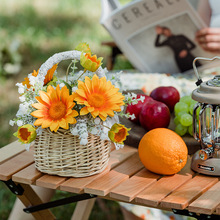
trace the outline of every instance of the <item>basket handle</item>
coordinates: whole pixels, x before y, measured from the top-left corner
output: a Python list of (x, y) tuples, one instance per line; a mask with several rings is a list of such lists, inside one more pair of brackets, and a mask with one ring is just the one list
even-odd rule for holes
[[(52, 56), (45, 61), (41, 66), (39, 70), (39, 75), (46, 76), (48, 70), (52, 68), (53, 66), (54, 65), (61, 62), (62, 61), (72, 59), (80, 60), (80, 56), (82, 52), (81, 51), (73, 50), (72, 51), (68, 51), (57, 53)], [(105, 76), (105, 72), (101, 66), (95, 72), (99, 78), (103, 77)]]
[(218, 59), (220, 59), (220, 57), (218, 56), (216, 56), (212, 58), (197, 57), (193, 60), (193, 67), (195, 75), (197, 79), (197, 82), (195, 84), (198, 86), (203, 82), (201, 77), (199, 76), (198, 71), (196, 67), (196, 61), (199, 60), (212, 61)]

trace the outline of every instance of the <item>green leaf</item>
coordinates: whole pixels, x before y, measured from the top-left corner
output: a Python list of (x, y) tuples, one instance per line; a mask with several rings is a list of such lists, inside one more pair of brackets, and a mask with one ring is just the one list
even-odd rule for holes
[(61, 82), (63, 82), (66, 86), (68, 88), (70, 96), (72, 93), (72, 89), (71, 85), (66, 82), (67, 81), (61, 80)]

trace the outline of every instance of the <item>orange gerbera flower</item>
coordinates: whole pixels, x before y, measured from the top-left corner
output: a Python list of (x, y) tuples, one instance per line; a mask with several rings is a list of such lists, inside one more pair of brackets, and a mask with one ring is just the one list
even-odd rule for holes
[(45, 128), (50, 127), (50, 130), (56, 132), (60, 126), (61, 128), (67, 129), (69, 128), (69, 124), (73, 124), (77, 122), (76, 121), (75, 117), (79, 115), (77, 111), (72, 109), (75, 105), (74, 99), (73, 95), (69, 95), (69, 91), (65, 85), (60, 91), (60, 89), (59, 84), (56, 88), (56, 91), (50, 84), (47, 88), (47, 92), (41, 91), (39, 91), (40, 96), (34, 98), (36, 98), (38, 102), (31, 105), (38, 110), (35, 111), (31, 113), (32, 116), (38, 118), (33, 125), (38, 126), (42, 126), (42, 128)]
[(105, 120), (108, 115), (112, 117), (114, 116), (114, 112), (112, 111), (116, 111), (120, 112), (121, 110), (120, 106), (124, 105), (124, 96), (120, 93), (118, 88), (114, 88), (116, 87), (110, 83), (112, 82), (106, 80), (106, 76), (99, 79), (97, 75), (95, 74), (92, 79), (92, 80), (88, 77), (86, 75), (85, 79), (85, 83), (81, 81), (78, 81), (78, 88), (74, 94), (75, 98), (74, 99), (78, 104), (85, 105), (80, 111), (80, 115), (84, 115), (90, 113), (92, 114), (93, 118), (97, 117), (98, 115), (104, 122)]
[[(54, 73), (58, 65), (59, 64), (54, 64), (52, 68), (48, 70), (44, 80), (44, 85), (45, 85), (52, 80), (53, 76)], [(31, 86), (30, 83), (30, 82), (28, 77), (26, 77), (22, 83), (23, 85), (27, 85), (28, 90)], [(38, 71), (33, 70), (32, 75), (33, 76), (37, 77), (36, 76), (38, 75), (39, 71), (39, 68)]]

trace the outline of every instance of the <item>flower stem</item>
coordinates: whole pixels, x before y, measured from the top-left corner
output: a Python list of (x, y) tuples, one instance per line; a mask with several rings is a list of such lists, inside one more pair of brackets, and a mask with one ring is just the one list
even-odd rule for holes
[(76, 81), (78, 81), (81, 77), (86, 71), (86, 69), (84, 69), (84, 72), (80, 75)]
[(103, 125), (101, 126), (108, 128), (110, 131), (111, 128), (107, 126)]
[(67, 69), (66, 74), (66, 81), (67, 83), (68, 79), (69, 70), (73, 62), (73, 60), (72, 60)]

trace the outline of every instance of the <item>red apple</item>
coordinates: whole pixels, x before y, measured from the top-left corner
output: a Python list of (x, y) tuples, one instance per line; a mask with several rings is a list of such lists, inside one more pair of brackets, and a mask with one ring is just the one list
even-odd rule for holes
[(131, 115), (133, 114), (135, 115), (135, 119), (130, 119), (129, 117), (129, 121), (130, 120), (133, 122), (138, 124), (139, 122), (139, 115), (142, 108), (145, 103), (152, 99), (152, 98), (144, 94), (137, 94), (137, 98), (140, 98), (140, 96), (144, 96), (145, 98), (144, 102), (138, 101), (138, 103), (134, 105), (131, 105), (133, 104), (127, 106), (126, 111), (126, 113), (130, 113)]
[(152, 99), (149, 102), (145, 103), (139, 115), (139, 119), (141, 126), (147, 130), (147, 131), (151, 130), (155, 128), (166, 128), (169, 126), (170, 120), (170, 113), (169, 109), (166, 104), (163, 103)]
[(156, 88), (151, 92), (150, 97), (151, 97), (155, 100), (165, 103), (168, 107), (171, 113), (172, 112), (173, 112), (175, 104), (180, 100), (180, 95), (177, 89), (172, 86), (161, 86)]

